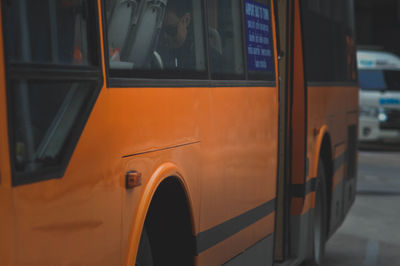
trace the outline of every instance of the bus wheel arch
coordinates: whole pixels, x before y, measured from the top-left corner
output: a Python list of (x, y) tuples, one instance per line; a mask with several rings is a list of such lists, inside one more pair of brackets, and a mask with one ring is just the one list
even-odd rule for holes
[(149, 238), (155, 265), (190, 265), (194, 263), (195, 245), (193, 234), (193, 223), (192, 214), (186, 192), (179, 178), (172, 176), (165, 179), (158, 187), (156, 192), (149, 207), (144, 226), (146, 227)]
[(320, 155), (320, 157), (324, 166), (326, 179), (325, 181), (326, 187), (326, 197), (327, 203), (326, 201), (327, 211), (327, 228), (326, 226), (327, 231), (329, 231), (330, 225), (331, 209), (332, 203), (332, 197), (333, 175), (333, 168), (332, 147), (331, 140), (329, 135), (325, 135)]
[[(184, 179), (182, 173), (176, 165), (172, 163), (166, 163), (158, 168), (149, 179), (142, 193), (136, 212), (132, 221), (130, 242), (128, 244), (126, 265), (134, 265), (140, 251), (140, 247), (142, 232), (145, 230), (150, 243), (154, 264), (157, 265), (157, 260), (173, 256), (172, 244), (178, 244), (179, 248), (185, 249), (185, 254), (190, 254), (190, 258), (193, 262), (193, 256), (195, 252), (194, 231), (194, 220), (191, 201), (187, 184)], [(168, 241), (167, 237), (172, 236), (174, 237), (168, 246), (162, 246)], [(187, 260), (186, 256), (181, 256), (180, 260)], [(157, 257), (155, 261), (153, 257)]]
[(318, 178), (315, 194), (315, 202), (313, 220), (312, 234), (311, 257), (305, 260), (304, 266), (312, 266), (321, 265), (321, 261), (325, 250), (325, 244), (328, 239), (329, 228), (330, 224), (332, 195), (333, 173), (333, 164), (332, 143), (331, 138), (326, 126), (319, 129), (319, 133), (316, 137), (316, 146), (313, 163), (310, 174), (314, 177)]
[(326, 128), (323, 133), (319, 138), (318, 149), (316, 155), (317, 160), (316, 161), (316, 170), (314, 176), (318, 176), (318, 169), (320, 164), (320, 160), (324, 167), (325, 177), (325, 184), (326, 192), (325, 190), (326, 199), (327, 215), (326, 219), (327, 225), (326, 229), (329, 231), (330, 225), (331, 208), (332, 196), (333, 174), (333, 163), (332, 150), (333, 152), (331, 138), (329, 133)]

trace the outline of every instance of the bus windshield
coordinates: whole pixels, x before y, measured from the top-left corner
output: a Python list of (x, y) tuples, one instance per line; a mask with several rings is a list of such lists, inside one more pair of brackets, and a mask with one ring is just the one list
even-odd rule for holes
[(400, 71), (396, 70), (359, 70), (359, 74), (360, 86), (362, 90), (383, 90), (396, 91), (400, 91)]

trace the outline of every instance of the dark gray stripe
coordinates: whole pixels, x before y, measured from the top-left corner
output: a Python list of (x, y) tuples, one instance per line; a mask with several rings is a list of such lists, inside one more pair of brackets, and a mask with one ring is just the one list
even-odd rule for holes
[(305, 184), (292, 184), (291, 187), (291, 193), (292, 197), (300, 197), (304, 198), (305, 197), (310, 193), (316, 191), (318, 177), (315, 177), (311, 179)]
[(239, 232), (263, 218), (269, 215), (275, 211), (276, 205), (275, 203), (276, 199), (272, 200), (229, 220), (218, 225), (205, 231), (199, 233), (196, 238), (196, 242), (197, 246), (196, 253), (198, 254), (212, 247)]
[(241, 266), (245, 265), (252, 266), (269, 266), (273, 265), (273, 255), (274, 235), (270, 233), (270, 235), (251, 246), (241, 253), (227, 262), (221, 266)]
[(343, 152), (342, 154), (335, 158), (334, 163), (334, 174), (344, 165), (346, 156), (346, 152)]
[[(291, 187), (291, 196), (294, 197), (299, 197), (304, 198), (310, 193), (316, 191), (318, 178), (316, 177), (315, 177), (311, 179), (305, 184), (292, 184)], [(346, 152), (344, 152), (336, 158), (335, 159), (333, 163), (334, 165), (334, 173), (335, 173), (344, 165), (346, 157)]]
[(336, 143), (334, 146), (335, 148), (339, 146), (345, 145), (346, 143), (346, 141), (341, 141), (343, 142)]
[(357, 114), (360, 112), (358, 111), (360, 110), (357, 109), (353, 110), (346, 112), (348, 114)]

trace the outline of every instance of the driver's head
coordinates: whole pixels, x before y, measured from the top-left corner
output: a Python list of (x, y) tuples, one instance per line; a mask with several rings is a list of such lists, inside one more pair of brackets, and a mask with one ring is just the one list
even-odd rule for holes
[(163, 31), (162, 33), (165, 41), (167, 42), (166, 45), (171, 48), (178, 48), (182, 46), (187, 38), (188, 30), (191, 20), (190, 5), (188, 0), (169, 0), (167, 6), (163, 27)]

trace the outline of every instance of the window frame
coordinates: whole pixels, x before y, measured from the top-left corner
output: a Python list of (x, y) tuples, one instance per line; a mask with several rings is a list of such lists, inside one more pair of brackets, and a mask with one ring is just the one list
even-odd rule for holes
[[(105, 71), (107, 88), (125, 88), (129, 87), (133, 88), (142, 87), (276, 87), (277, 83), (276, 76), (276, 64), (277, 59), (275, 51), (277, 49), (274, 36), (276, 30), (271, 22), (271, 32), (273, 53), (274, 69), (273, 73), (252, 72), (248, 70), (247, 49), (244, 14), (244, 0), (240, 0), (242, 43), (244, 70), (244, 74), (212, 74), (210, 70), (208, 31), (208, 21), (207, 0), (201, 0), (202, 12), (203, 39), (205, 62), (205, 72), (191, 71), (169, 71), (163, 70), (159, 71), (149, 70), (116, 70), (110, 69), (107, 30), (106, 5), (105, 0), (100, 0), (102, 9), (102, 26)], [(271, 4), (271, 0), (264, 0), (269, 4), (271, 17), (273, 12)], [(112, 73), (123, 74), (116, 76), (112, 76)]]
[[(88, 1), (89, 5), (89, 11), (94, 9), (94, 12), (90, 12), (90, 23), (88, 23), (88, 48), (94, 48), (90, 56), (93, 60), (92, 65), (59, 64), (27, 62), (15, 62), (4, 56), (5, 79), (7, 108), (7, 115), (8, 137), (12, 182), (12, 186), (17, 186), (30, 184), (53, 179), (59, 179), (63, 177), (78, 142), (103, 85), (102, 61), (101, 52), (98, 48), (101, 47), (98, 1)], [(35, 171), (28, 172), (28, 171), (21, 172), (16, 170), (15, 141), (15, 123), (12, 110), (13, 106), (11, 93), (8, 91), (13, 89), (12, 83), (19, 82), (23, 80), (28, 81), (51, 82), (85, 82), (94, 84), (92, 93), (88, 95), (88, 100), (84, 106), (80, 118), (75, 121), (75, 124), (63, 145), (64, 147), (60, 154), (60, 163), (55, 166), (47, 166)], [(7, 39), (7, 24), (6, 20), (7, 0), (1, 3), (3, 39), (5, 44)], [(7, 55), (7, 45), (4, 45), (4, 54)]]

